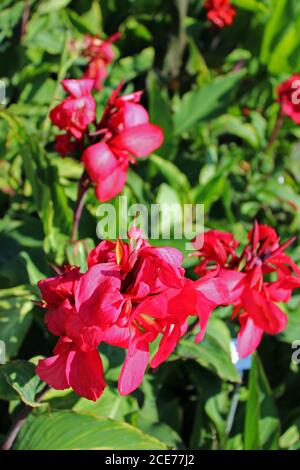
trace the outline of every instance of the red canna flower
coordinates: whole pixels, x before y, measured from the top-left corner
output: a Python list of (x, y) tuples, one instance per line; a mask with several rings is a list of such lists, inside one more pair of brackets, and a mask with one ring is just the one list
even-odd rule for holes
[(235, 8), (230, 4), (229, 0), (205, 0), (204, 6), (207, 11), (207, 17), (209, 21), (219, 28), (223, 28), (228, 25), (232, 25), (236, 12)]
[(143, 106), (139, 104), (141, 92), (137, 92), (129, 95), (118, 97), (120, 86), (112, 95), (108, 103), (99, 127), (99, 133), (103, 134), (101, 142), (92, 145), (85, 150), (82, 156), (82, 160), (91, 179), (96, 185), (96, 195), (99, 200), (103, 202), (111, 199), (121, 192), (125, 184), (126, 180), (129, 163), (136, 163), (135, 158), (141, 158), (147, 156), (161, 145), (163, 140), (163, 134), (161, 129), (157, 126), (149, 123), (149, 115)]
[[(151, 367), (155, 368), (165, 361), (174, 350), (178, 342), (187, 329), (187, 319), (189, 315), (198, 315), (201, 332), (196, 340), (200, 341), (204, 335), (208, 319), (213, 309), (218, 305), (228, 303), (231, 299), (230, 294), (225, 285), (219, 280), (210, 276), (204, 279), (194, 282), (185, 278), (182, 263), (182, 254), (174, 248), (165, 248), (151, 247), (135, 228), (130, 234), (130, 243), (126, 244), (120, 241), (116, 242), (102, 242), (89, 254), (89, 266), (93, 266), (98, 261), (111, 263), (114, 256), (121, 273), (121, 291), (124, 297), (124, 304), (117, 322), (104, 333), (103, 340), (107, 343), (127, 349), (127, 355), (120, 374), (119, 383), (119, 390), (122, 395), (130, 393), (141, 384), (149, 360)], [(156, 355), (150, 360), (149, 344), (155, 340), (160, 334), (161, 338)]]
[(74, 306), (74, 289), (81, 276), (78, 268), (69, 266), (65, 266), (62, 272), (56, 276), (38, 282), (38, 286), (42, 294), (43, 301), (41, 305), (43, 308), (47, 308), (47, 313), (45, 316), (45, 322), (50, 332), (55, 335), (59, 336), (64, 334), (66, 318), (69, 314), (73, 312)]
[[(215, 307), (236, 301), (236, 297), (232, 295), (228, 287), (232, 290), (240, 281), (243, 274), (228, 270), (230, 281), (224, 276), (224, 282), (215, 270), (195, 282), (186, 278), (182, 263), (182, 254), (174, 248), (150, 246), (143, 238), (140, 230), (134, 227), (129, 231), (129, 242), (117, 241), (102, 241), (88, 256), (88, 271), (82, 275), (76, 267), (66, 267), (57, 276), (38, 282), (43, 298), (43, 306), (48, 309), (45, 319), (48, 329), (54, 334), (60, 336), (52, 357), (39, 361), (36, 371), (40, 378), (56, 389), (72, 388), (78, 394), (92, 400), (99, 399), (105, 387), (102, 364), (97, 348), (102, 342), (128, 350), (119, 378), (119, 390), (122, 395), (130, 393), (140, 385), (148, 365), (156, 369), (174, 350), (179, 340), (186, 332), (188, 324), (187, 320), (190, 315), (197, 316), (200, 329), (195, 341), (200, 341), (204, 336), (208, 320)], [(160, 341), (155, 354), (150, 359), (150, 346), (160, 336)]]
[[(248, 244), (239, 258), (232, 250), (237, 247), (237, 242), (227, 233), (220, 233), (216, 231), (214, 235), (217, 239), (214, 244), (216, 251), (212, 250), (212, 235), (209, 231), (208, 244), (206, 248), (206, 234), (204, 247), (199, 254), (204, 259), (200, 262), (201, 270), (206, 269), (208, 262), (213, 261), (217, 263), (215, 267), (219, 274), (219, 278), (226, 284), (235, 299), (232, 303), (234, 307), (233, 318), (238, 318), (241, 327), (238, 336), (238, 350), (240, 357), (245, 357), (252, 353), (259, 345), (264, 332), (271, 334), (277, 334), (286, 328), (287, 316), (276, 304), (276, 302), (286, 302), (290, 299), (293, 289), (300, 287), (300, 270), (290, 257), (284, 251), (294, 240), (289, 241), (282, 245), (278, 236), (274, 229), (265, 225), (260, 225), (255, 221), (253, 228), (248, 235)], [(243, 276), (237, 283), (231, 279), (233, 268)], [(265, 279), (271, 275), (276, 276), (276, 280)]]
[(300, 124), (300, 74), (294, 74), (287, 80), (278, 86), (277, 90), (278, 98), (278, 102), (280, 103), (282, 115), (290, 117), (296, 124)]
[[(200, 260), (202, 260), (195, 269), (195, 273), (200, 276), (206, 273), (208, 264), (211, 263), (220, 267), (236, 260), (236, 249), (239, 243), (234, 238), (232, 234), (227, 232), (223, 232), (218, 230), (210, 230), (205, 233), (205, 243), (199, 250), (192, 254), (192, 256), (199, 256)], [(197, 236), (193, 242), (193, 246), (197, 249), (199, 245), (202, 246), (202, 236)]]
[(96, 116), (95, 109), (96, 108), (94, 99), (91, 94), (93, 86), (93, 80), (87, 79), (80, 79), (78, 80), (72, 79), (61, 81), (64, 90), (70, 95), (54, 108), (50, 111), (50, 118), (53, 124), (61, 129), (66, 131), (77, 139), (81, 139), (89, 124), (94, 121)]
[(56, 390), (62, 390), (71, 388), (79, 395), (88, 399), (95, 401), (100, 397), (103, 392), (105, 385), (102, 362), (97, 349), (93, 349), (89, 351), (84, 352), (79, 349), (69, 337), (62, 337), (57, 344), (54, 350), (54, 356), (39, 361), (36, 370), (38, 376)]
[(94, 83), (93, 87), (97, 90), (102, 89), (104, 81), (108, 74), (107, 69), (107, 65), (111, 63), (114, 60), (115, 56), (112, 46), (112, 43), (116, 41), (121, 37), (121, 33), (116, 33), (108, 38), (107, 40), (101, 40), (98, 36), (94, 36), (86, 35), (84, 40), (83, 49), (83, 55), (89, 58), (90, 61), (84, 75), (85, 78), (93, 79)]
[(73, 141), (73, 137), (70, 133), (66, 133), (66, 134), (57, 135), (55, 138), (55, 143), (54, 147), (57, 152), (64, 157), (65, 156), (74, 154), (75, 151), (77, 146), (76, 145), (76, 140)]
[(45, 319), (48, 329), (55, 335), (61, 336), (54, 350), (54, 356), (39, 361), (36, 371), (40, 378), (54, 388), (61, 390), (71, 387), (79, 395), (92, 400), (98, 399), (101, 395), (105, 386), (102, 363), (97, 348), (102, 339), (104, 330), (112, 325), (118, 316), (123, 298), (119, 291), (120, 287), (120, 277), (118, 271), (109, 263), (104, 266), (100, 264), (92, 268), (85, 274), (79, 274), (79, 268), (68, 267), (64, 273), (55, 277), (39, 282), (39, 286), (48, 310)]

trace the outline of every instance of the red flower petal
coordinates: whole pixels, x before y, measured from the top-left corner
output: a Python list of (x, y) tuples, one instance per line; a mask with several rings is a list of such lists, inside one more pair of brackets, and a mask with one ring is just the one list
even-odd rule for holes
[(145, 157), (161, 146), (163, 139), (163, 133), (160, 127), (152, 124), (141, 124), (136, 126), (128, 128), (123, 131), (119, 134), (114, 137), (110, 142), (110, 146), (118, 151), (124, 150), (137, 157)]

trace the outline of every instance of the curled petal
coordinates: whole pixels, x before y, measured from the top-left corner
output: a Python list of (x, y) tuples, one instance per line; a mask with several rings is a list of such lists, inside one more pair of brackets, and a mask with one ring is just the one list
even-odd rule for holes
[(152, 124), (142, 124), (132, 127), (126, 129), (116, 136), (110, 141), (110, 145), (112, 148), (116, 148), (117, 151), (124, 150), (136, 157), (146, 157), (155, 150), (160, 147), (163, 141), (163, 133), (160, 127)]

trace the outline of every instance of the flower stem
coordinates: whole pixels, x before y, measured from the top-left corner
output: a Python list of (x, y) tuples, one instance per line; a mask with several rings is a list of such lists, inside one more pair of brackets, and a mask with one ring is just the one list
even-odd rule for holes
[[(28, 405), (25, 405), (18, 416), (15, 422), (14, 422), (9, 430), (5, 440), (0, 449), (3, 450), (11, 450), (15, 440), (19, 432), (25, 423), (27, 418), (33, 409), (34, 408)], [(38, 394), (35, 401), (40, 404), (46, 394), (50, 389), (50, 388), (47, 384), (42, 391)]]
[(86, 171), (84, 171), (79, 181), (78, 186), (78, 190), (77, 199), (74, 211), (73, 220), (73, 227), (71, 237), (71, 242), (75, 242), (77, 238), (79, 225), (84, 205), (84, 199), (87, 192), (91, 184), (91, 181), (89, 176)]
[(44, 136), (44, 142), (47, 143), (49, 135), (51, 123), (50, 116), (50, 111), (53, 105), (56, 104), (60, 94), (61, 82), (65, 77), (69, 68), (70, 68), (74, 61), (74, 58), (68, 58), (68, 48), (70, 37), (70, 32), (67, 30), (65, 34), (65, 38), (58, 72), (53, 95), (50, 101), (49, 105), (44, 121), (41, 126)]
[(284, 121), (284, 117), (280, 110), (277, 116), (277, 118), (271, 135), (268, 143), (266, 149), (267, 152), (270, 151), (278, 136), (280, 130), (282, 126)]

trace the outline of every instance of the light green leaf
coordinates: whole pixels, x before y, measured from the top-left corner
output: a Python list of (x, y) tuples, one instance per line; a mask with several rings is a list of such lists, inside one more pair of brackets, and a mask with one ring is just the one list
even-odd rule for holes
[(35, 373), (35, 365), (31, 363), (21, 360), (11, 362), (0, 367), (0, 381), (2, 376), (7, 383), (17, 394), (22, 401), (26, 404), (32, 407), (40, 406), (40, 404), (35, 401), (35, 397), (38, 392), (44, 387), (44, 384)]
[(160, 157), (156, 155), (151, 155), (149, 158), (150, 161), (153, 162), (160, 172), (168, 182), (175, 190), (182, 191), (187, 194), (190, 188), (189, 182), (185, 174), (181, 172), (175, 164)]
[(14, 445), (14, 449), (19, 450), (82, 450), (86, 449), (91, 450), (109, 449), (114, 450), (150, 450), (159, 449), (163, 450), (167, 448), (165, 444), (154, 438), (145, 434), (136, 428), (125, 423), (118, 422), (104, 417), (98, 417), (67, 411), (61, 411), (48, 414), (34, 415), (30, 416), (21, 430)]
[(272, 393), (262, 365), (257, 355), (254, 355), (249, 379), (249, 384), (248, 388), (249, 394), (246, 407), (246, 413), (244, 431), (244, 446), (245, 450), (258, 450), (262, 449), (271, 450), (278, 449), (279, 431), (279, 421), (277, 411), (272, 397)]
[(203, 86), (199, 89), (188, 92), (184, 95), (181, 102), (177, 108), (174, 117), (175, 135), (179, 135), (193, 127), (197, 123), (205, 120), (209, 120), (214, 116), (224, 111), (230, 102), (230, 93), (234, 91), (241, 79), (245, 74), (244, 70), (238, 71), (240, 72), (230, 74), (226, 76), (217, 78), (209, 84)]
[(182, 339), (175, 352), (176, 356), (186, 359), (194, 359), (202, 366), (213, 372), (224, 380), (227, 380), (238, 383), (240, 382), (240, 377), (236, 369), (231, 360), (230, 345), (230, 333), (222, 320), (211, 318), (203, 341), (195, 344), (193, 336), (188, 339)]
[(32, 320), (31, 314), (30, 313), (33, 307), (32, 298), (33, 300), (33, 295), (27, 290), (25, 286), (20, 286), (9, 289), (0, 290), (0, 339), (5, 342), (6, 348), (6, 358), (8, 359), (16, 355), (29, 328)]

